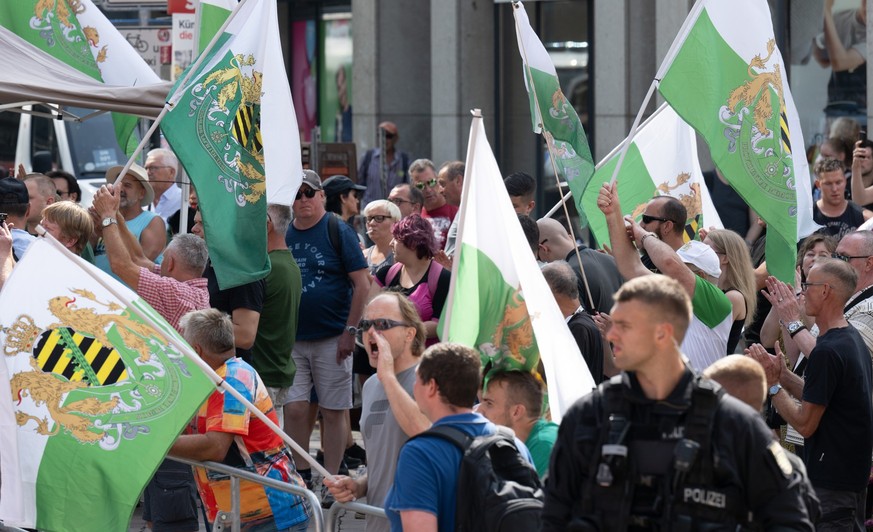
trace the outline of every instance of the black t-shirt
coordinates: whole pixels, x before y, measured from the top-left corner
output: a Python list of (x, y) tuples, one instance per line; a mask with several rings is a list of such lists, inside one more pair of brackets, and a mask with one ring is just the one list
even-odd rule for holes
[[(579, 255), (581, 259), (588, 285), (594, 305), (594, 310), (604, 313), (610, 313), (614, 302), (613, 295), (624, 283), (612, 256), (597, 251), (583, 245), (579, 247)], [(577, 274), (578, 282), (579, 298), (585, 308), (589, 309), (590, 305), (575, 251), (571, 251), (565, 259)]]
[[(225, 290), (220, 290), (214, 269), (210, 260), (203, 275), (207, 280), (211, 307), (215, 308), (232, 316), (233, 311), (238, 308), (250, 309), (262, 313), (266, 287), (265, 280), (263, 279)], [(235, 354), (251, 364), (251, 350), (238, 348)]]
[(580, 309), (569, 319), (568, 326), (587, 364), (595, 383), (598, 384), (603, 381), (603, 341), (599, 330), (596, 324), (590, 316)]
[(866, 487), (870, 471), (873, 448), (873, 406), (870, 401), (873, 390), (873, 366), (867, 349), (858, 331), (850, 325), (843, 328), (831, 329), (817, 339), (816, 347), (812, 350), (805, 372), (805, 381), (802, 400), (827, 407), (813, 436), (805, 439), (804, 460), (813, 486), (827, 489), (858, 492)]
[(830, 217), (823, 214), (819, 209), (816, 202), (813, 203), (813, 220), (824, 227), (816, 233), (825, 234), (840, 239), (846, 234), (853, 231), (865, 222), (861, 207), (852, 202), (848, 202), (845, 210), (840, 216), (834, 217)]

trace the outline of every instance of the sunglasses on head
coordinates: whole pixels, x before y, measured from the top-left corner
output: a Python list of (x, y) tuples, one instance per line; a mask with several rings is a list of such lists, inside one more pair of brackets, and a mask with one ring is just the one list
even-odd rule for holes
[(386, 220), (391, 218), (390, 216), (384, 215), (372, 215), (366, 217), (367, 222), (371, 222), (372, 221), (379, 223), (381, 223)]
[(436, 186), (438, 182), (436, 178), (433, 178), (429, 180), (424, 182), (416, 182), (414, 186), (420, 190), (422, 190), (426, 187), (431, 187), (431, 188)]
[(643, 214), (641, 218), (642, 222), (646, 224), (652, 223), (654, 221), (667, 222), (672, 220), (670, 220), (665, 218), (652, 216), (644, 214)]
[(362, 331), (366, 331), (373, 327), (378, 331), (384, 331), (392, 328), (404, 326), (412, 326), (405, 322), (401, 322), (385, 318), (377, 318), (372, 320), (362, 319), (359, 323), (359, 329)]
[(317, 191), (311, 188), (304, 191), (303, 190), (299, 190), (296, 195), (295, 200), (295, 201), (299, 200), (304, 196), (307, 198), (311, 199), (312, 198), (316, 195)]

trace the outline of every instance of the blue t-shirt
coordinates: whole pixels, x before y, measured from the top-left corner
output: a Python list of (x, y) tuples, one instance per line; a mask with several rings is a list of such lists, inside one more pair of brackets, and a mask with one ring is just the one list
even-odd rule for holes
[[(454, 530), (456, 506), (456, 485), (462, 456), (460, 449), (450, 442), (439, 438), (426, 436), (410, 440), (401, 450), (399, 457), (393, 485), (386, 498), (385, 509), (392, 531), (402, 531), (400, 511), (415, 510), (437, 515), (439, 532), (450, 532)], [(478, 413), (467, 413), (443, 417), (433, 425), (448, 425), (459, 429), (473, 437), (496, 433), (496, 426)], [(528, 449), (516, 437), (516, 444), (525, 458), (532, 463)]]
[(338, 224), (343, 253), (341, 259), (331, 244), (328, 232), (328, 217), (334, 215), (327, 212), (317, 224), (307, 230), (299, 230), (290, 225), (286, 237), (286, 242), (300, 268), (302, 281), (302, 293), (298, 325), (297, 340), (316, 340), (337, 336), (343, 332), (348, 318), (352, 296), (352, 288), (348, 273), (366, 269), (367, 265), (354, 230), (346, 222)]

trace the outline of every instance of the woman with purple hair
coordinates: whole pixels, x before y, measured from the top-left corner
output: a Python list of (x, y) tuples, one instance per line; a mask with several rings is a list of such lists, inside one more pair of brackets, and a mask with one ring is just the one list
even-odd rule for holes
[(442, 268), (433, 258), (437, 249), (434, 230), (430, 222), (416, 213), (400, 220), (392, 226), (391, 232), (394, 237), (392, 243), (395, 264), (383, 266), (376, 272), (373, 291), (390, 290), (397, 291), (407, 296), (415, 305), (427, 331), (427, 346), (437, 342), (437, 324), (447, 297), (450, 283), (450, 272)]

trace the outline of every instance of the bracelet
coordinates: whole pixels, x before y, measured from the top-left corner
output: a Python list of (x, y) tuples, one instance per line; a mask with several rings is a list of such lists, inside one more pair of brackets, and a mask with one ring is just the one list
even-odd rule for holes
[(643, 249), (645, 248), (645, 243), (646, 239), (650, 237), (654, 237), (657, 238), (656, 234), (652, 232), (649, 232), (644, 235), (640, 240), (640, 248)]

